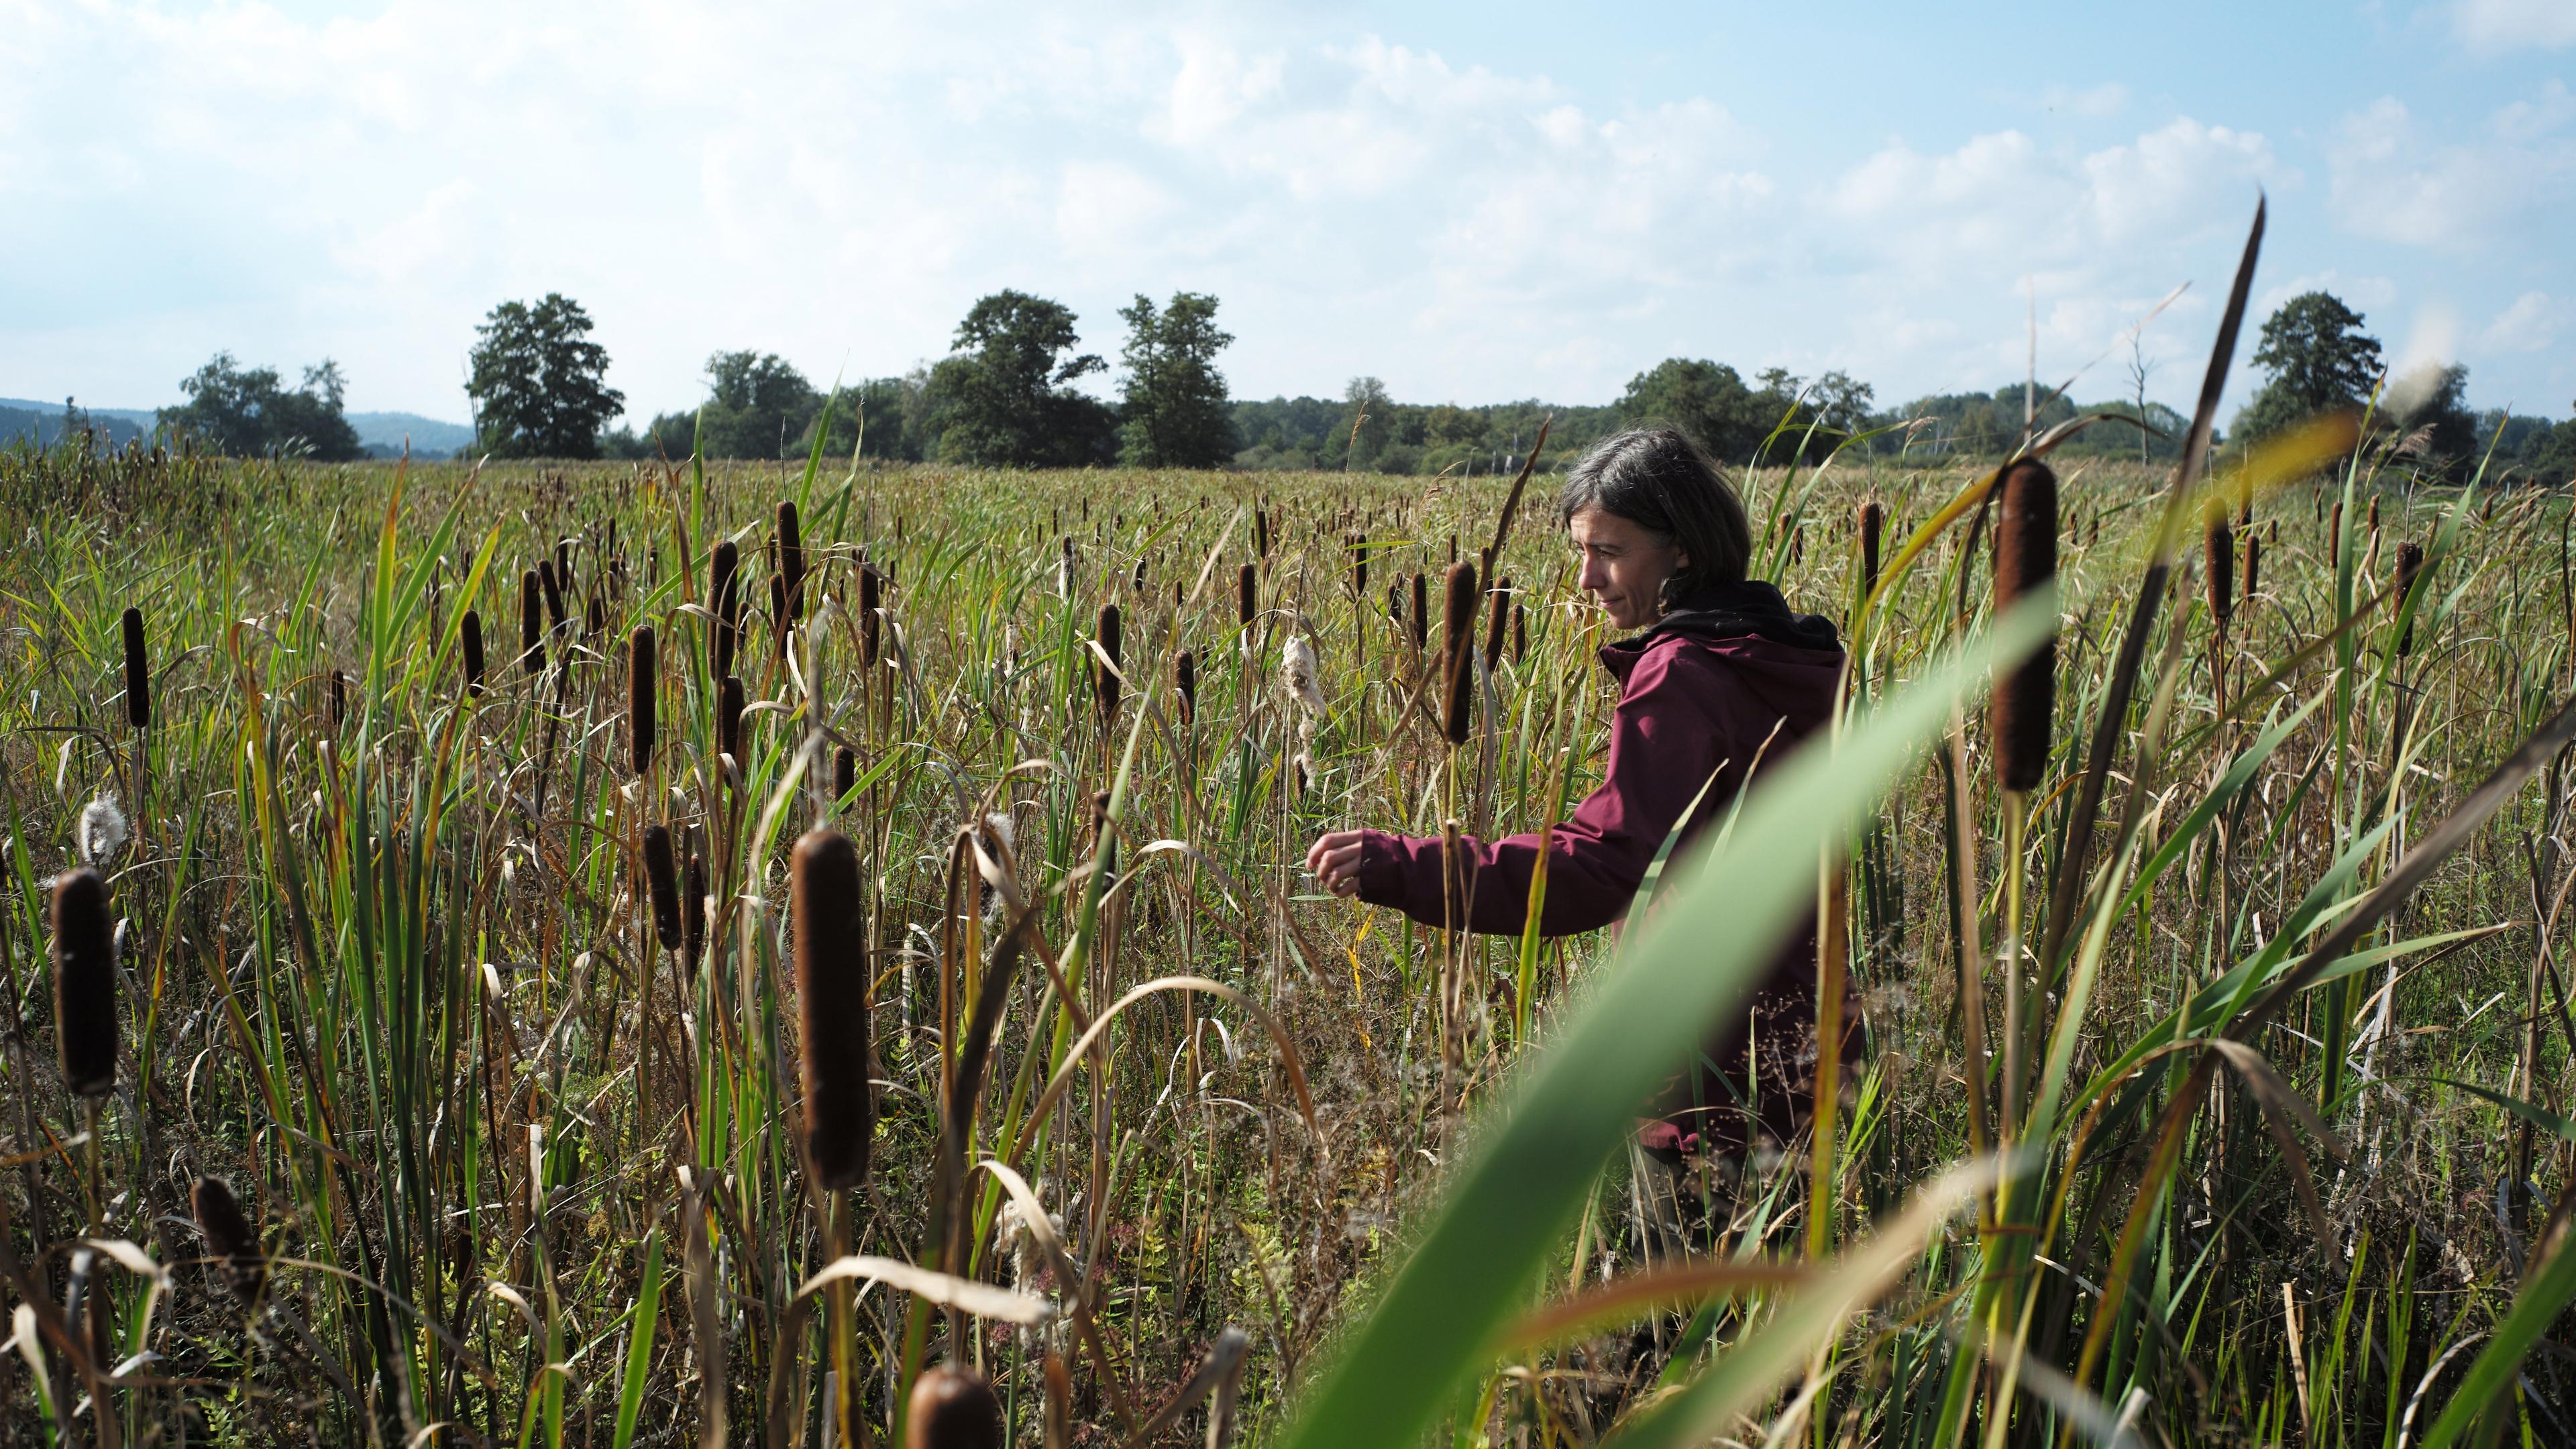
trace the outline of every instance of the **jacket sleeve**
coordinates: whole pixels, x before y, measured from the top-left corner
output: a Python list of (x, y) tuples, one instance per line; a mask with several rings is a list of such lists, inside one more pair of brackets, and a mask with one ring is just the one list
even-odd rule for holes
[[(1597, 929), (1622, 917), (1666, 837), (1703, 786), (1724, 770), (1708, 791), (1702, 810), (1726, 802), (1743, 765), (1720, 754), (1726, 745), (1711, 707), (1711, 692), (1725, 688), (1713, 661), (1689, 657), (1695, 650), (1653, 650), (1639, 661), (1614, 714), (1604, 781), (1548, 838), (1548, 872), (1540, 925), (1542, 935), (1561, 936)], [(1430, 926), (1461, 924), (1471, 931), (1500, 934), (1522, 933), (1541, 836), (1527, 833), (1489, 842), (1462, 835), (1455, 888), (1443, 889), (1443, 841), (1369, 830), (1363, 833), (1358, 895), (1364, 901), (1397, 909)]]

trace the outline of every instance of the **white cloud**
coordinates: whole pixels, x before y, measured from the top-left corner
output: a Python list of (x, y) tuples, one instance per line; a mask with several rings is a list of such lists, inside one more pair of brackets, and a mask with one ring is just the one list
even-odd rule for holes
[(2125, 110), (2130, 97), (2129, 88), (2120, 82), (2109, 82), (2080, 90), (2052, 81), (2041, 90), (2039, 102), (2043, 110), (2093, 118), (2109, 117)]
[(2527, 47), (2554, 49), (2576, 44), (2576, 7), (2563, 0), (2455, 0), (2450, 10), (2454, 33), (2470, 50), (2490, 55)]
[(2549, 349), (2576, 309), (2537, 290), (2524, 293), (2507, 306), (2479, 333), (2477, 345), (2482, 352), (2533, 353)]
[(2343, 119), (2327, 146), (2331, 205), (2340, 224), (2349, 232), (2369, 239), (2462, 253), (2479, 252), (2516, 233), (2516, 223), (2576, 170), (2576, 146), (2563, 135), (2576, 111), (2563, 88), (2553, 81), (2536, 101), (2515, 101), (2490, 117), (2488, 138), (2451, 141), (2428, 135), (2403, 102), (2386, 96)]

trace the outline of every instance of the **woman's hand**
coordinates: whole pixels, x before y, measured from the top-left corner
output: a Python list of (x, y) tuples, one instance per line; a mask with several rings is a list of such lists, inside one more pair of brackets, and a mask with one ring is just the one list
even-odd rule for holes
[(1345, 897), (1355, 895), (1359, 888), (1359, 872), (1362, 856), (1364, 831), (1339, 831), (1322, 834), (1311, 844), (1306, 857), (1306, 867), (1326, 892)]

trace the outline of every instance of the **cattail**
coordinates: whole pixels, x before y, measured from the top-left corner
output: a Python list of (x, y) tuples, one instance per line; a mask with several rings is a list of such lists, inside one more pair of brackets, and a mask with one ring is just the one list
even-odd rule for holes
[(256, 1228), (227, 1182), (210, 1176), (201, 1176), (192, 1184), (191, 1199), (194, 1216), (228, 1288), (243, 1302), (257, 1300), (265, 1281), (265, 1264)]
[[(1999, 614), (2030, 592), (2048, 587), (2055, 573), (2057, 544), (2056, 479), (2046, 464), (2026, 459), (2009, 467), (2000, 482), (2002, 501), (1994, 553), (1994, 607)], [(2025, 792), (2038, 786), (2049, 752), (2054, 692), (2054, 631), (2031, 657), (1996, 681), (1989, 708), (1999, 782), (2006, 791)]]
[(2332, 506), (2327, 527), (2330, 565), (2339, 569), (2342, 559), (2343, 529), (2343, 504), (2339, 499)]
[(2218, 508), (2211, 511), (2205, 535), (2205, 582), (2210, 610), (2223, 631), (2233, 612), (2234, 588), (2235, 536), (2226, 509)]
[(605, 616), (603, 600), (596, 592), (588, 598), (584, 632), (584, 638), (595, 641), (604, 630)]
[(715, 618), (711, 638), (711, 672), (720, 679), (731, 674), (736, 647), (734, 632), (737, 622), (738, 586), (737, 582), (738, 550), (733, 540), (718, 540), (711, 552), (709, 607)]
[(2249, 534), (2246, 541), (2243, 598), (2250, 607), (2258, 592), (2259, 573), (2265, 541), (2262, 533)]
[(745, 690), (740, 677), (728, 674), (721, 682), (717, 721), (720, 752), (733, 758), (738, 767), (747, 768), (742, 751), (742, 719), (746, 705)]
[(1365, 539), (1355, 533), (1349, 540), (1354, 597), (1364, 597), (1367, 590), (1369, 566)]
[(639, 777), (647, 772), (655, 749), (657, 730), (658, 654), (656, 633), (652, 624), (637, 625), (630, 639), (629, 664), (628, 726), (631, 769)]
[(707, 931), (707, 914), (710, 888), (708, 863), (702, 849), (693, 849), (685, 870), (682, 903), (684, 960), (692, 979), (703, 952)]
[(1186, 726), (1194, 723), (1197, 685), (1197, 661), (1193, 651), (1181, 650), (1176, 657), (1174, 668), (1175, 686), (1179, 697), (1181, 721)]
[(1402, 628), (1405, 618), (1402, 586), (1400, 582), (1391, 582), (1388, 587), (1387, 600), (1387, 613), (1390, 623), (1398, 628)]
[(787, 591), (783, 575), (773, 570), (769, 580), (771, 599), (770, 614), (781, 657), (784, 658), (792, 632), (793, 623), (789, 616), (789, 605)]
[(1499, 666), (1506, 637), (1506, 631), (1512, 585), (1509, 579), (1503, 579), (1489, 594), (1487, 629), (1484, 648), (1484, 662), (1488, 674), (1493, 673)]
[(1417, 571), (1412, 577), (1411, 635), (1414, 648), (1419, 651), (1427, 647), (1428, 627), (1427, 574)]
[(337, 728), (344, 724), (347, 710), (346, 687), (346, 674), (335, 667), (330, 674), (330, 701), (333, 726)]
[(146, 654), (143, 618), (139, 608), (127, 607), (121, 620), (126, 691), (126, 712), (130, 725), (137, 730), (148, 728), (151, 720), (150, 678)]
[(1141, 554), (1135, 563), (1131, 585), (1132, 591), (1141, 596), (1146, 588), (1147, 578), (1147, 561)]
[(459, 626), (468, 695), (478, 696), (483, 692), (484, 666), (484, 654), (481, 625), (478, 611), (468, 608), (460, 617)]
[[(924, 1371), (916, 1380), (909, 1401), (906, 1449), (999, 1449), (1004, 1441), (1001, 1408), (988, 1382), (975, 1371), (942, 1365)], [(1050, 1391), (1050, 1412), (1054, 1401)]]
[[(2415, 590), (2424, 563), (2424, 551), (2421, 545), (2412, 541), (2400, 542), (2397, 550), (2395, 570), (2395, 588), (2392, 606), (2402, 614)], [(2410, 618), (2397, 643), (2397, 653), (2402, 657), (2411, 651), (2412, 623)]]
[(1258, 585), (1256, 567), (1248, 562), (1239, 568), (1237, 593), (1239, 625), (1246, 629), (1250, 627), (1257, 613), (1257, 597)]
[(857, 1187), (866, 1181), (873, 1113), (868, 1076), (869, 1015), (868, 1008), (869, 965), (863, 929), (860, 865), (854, 844), (837, 832), (817, 829), (801, 837), (791, 861), (792, 920), (800, 1029), (800, 1072), (808, 1158), (817, 1183), (828, 1191)]
[(1119, 605), (1112, 603), (1100, 607), (1097, 620), (1096, 641), (1101, 655), (1106, 656), (1105, 660), (1096, 657), (1091, 661), (1097, 714), (1104, 726), (1115, 720), (1121, 698), (1122, 617)]
[(541, 560), (536, 572), (542, 589), (547, 619), (551, 628), (559, 630), (565, 626), (567, 619), (563, 580), (552, 561)]
[(554, 580), (568, 597), (573, 589), (573, 579), (570, 569), (570, 537), (559, 538), (555, 546), (552, 560)]
[(882, 587), (879, 573), (874, 565), (863, 563), (860, 568), (859, 585), (859, 605), (860, 661), (862, 669), (872, 669), (876, 665), (880, 647), (880, 615)]
[(682, 915), (673, 845), (669, 829), (656, 823), (647, 827), (643, 837), (643, 856), (656, 938), (664, 949), (677, 949), (682, 943)]
[(1094, 847), (1098, 856), (1104, 886), (1115, 883), (1117, 857), (1114, 839), (1110, 837), (1110, 811), (1112, 796), (1108, 789), (1101, 789), (1093, 791), (1090, 817)]
[(1861, 573), (1860, 592), (1864, 600), (1876, 587), (1880, 569), (1882, 540), (1886, 511), (1880, 500), (1872, 499), (1860, 505), (1858, 515)]
[(1073, 542), (1068, 534), (1060, 538), (1059, 587), (1059, 598), (1069, 600), (1072, 591), (1075, 568), (1075, 554)]
[(1522, 604), (1516, 600), (1512, 606), (1512, 661), (1518, 666), (1526, 657), (1526, 618)]
[(1465, 744), (1471, 727), (1473, 712), (1473, 634), (1477, 602), (1475, 565), (1461, 562), (1450, 565), (1445, 579), (1443, 664), (1445, 681), (1444, 734), (1452, 746)]
[(541, 602), (541, 585), (536, 570), (530, 569), (523, 572), (520, 613), (523, 671), (531, 676), (541, 673), (545, 662), (542, 641)]
[(777, 570), (786, 610), (782, 616), (782, 631), (786, 623), (801, 620), (803, 607), (802, 589), (806, 568), (799, 515), (795, 503), (789, 500), (778, 503), (776, 511)]
[(1268, 511), (1256, 508), (1254, 515), (1256, 530), (1256, 551), (1259, 558), (1264, 562), (1268, 560), (1271, 549), (1271, 527)]
[(117, 1044), (115, 944), (106, 881), (94, 870), (83, 866), (56, 879), (52, 902), (54, 1002), (59, 1064), (67, 1088), (77, 1096), (104, 1096), (113, 1089), (117, 1067)]

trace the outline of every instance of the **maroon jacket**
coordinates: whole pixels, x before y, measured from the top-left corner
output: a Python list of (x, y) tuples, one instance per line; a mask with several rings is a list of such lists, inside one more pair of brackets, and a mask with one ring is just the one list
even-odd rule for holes
[[(1694, 598), (1637, 637), (1602, 648), (1601, 661), (1623, 688), (1613, 719), (1605, 780), (1549, 838), (1550, 859), (1541, 934), (1559, 936), (1597, 929), (1623, 917), (1658, 849), (1704, 783), (1708, 787), (1685, 838), (1729, 810), (1750, 768), (1780, 760), (1830, 716), (1843, 658), (1832, 624), (1820, 617), (1792, 614), (1773, 585), (1748, 581)], [(1359, 870), (1359, 897), (1437, 927), (1452, 924), (1441, 876), (1442, 840), (1365, 831)], [(1461, 839), (1465, 927), (1475, 932), (1521, 934), (1540, 837), (1526, 833), (1493, 842)]]
[[(1791, 613), (1773, 585), (1752, 582), (1722, 587), (1690, 600), (1638, 637), (1602, 649), (1602, 663), (1621, 682), (1604, 781), (1547, 840), (1551, 856), (1540, 927), (1549, 937), (1588, 931), (1621, 920), (1673, 825), (1707, 784), (1685, 839), (1730, 810), (1749, 773), (1784, 758), (1831, 716), (1844, 657), (1830, 622)], [(1680, 1062), (1640, 1125), (1640, 1144), (1656, 1153), (1743, 1153), (1758, 1136), (1789, 1142), (1809, 1115), (1814, 1089), (1816, 946), (1813, 912), (1782, 948), (1742, 1016), (1712, 1024), (1695, 1071)], [(1363, 831), (1358, 896), (1433, 926), (1450, 924), (1449, 899), (1466, 901), (1463, 924), (1473, 932), (1522, 933), (1540, 836), (1520, 835), (1489, 843), (1462, 836), (1459, 889), (1443, 892), (1441, 840)], [(1855, 1064), (1861, 1042), (1856, 1003), (1847, 1001), (1840, 1058)]]

